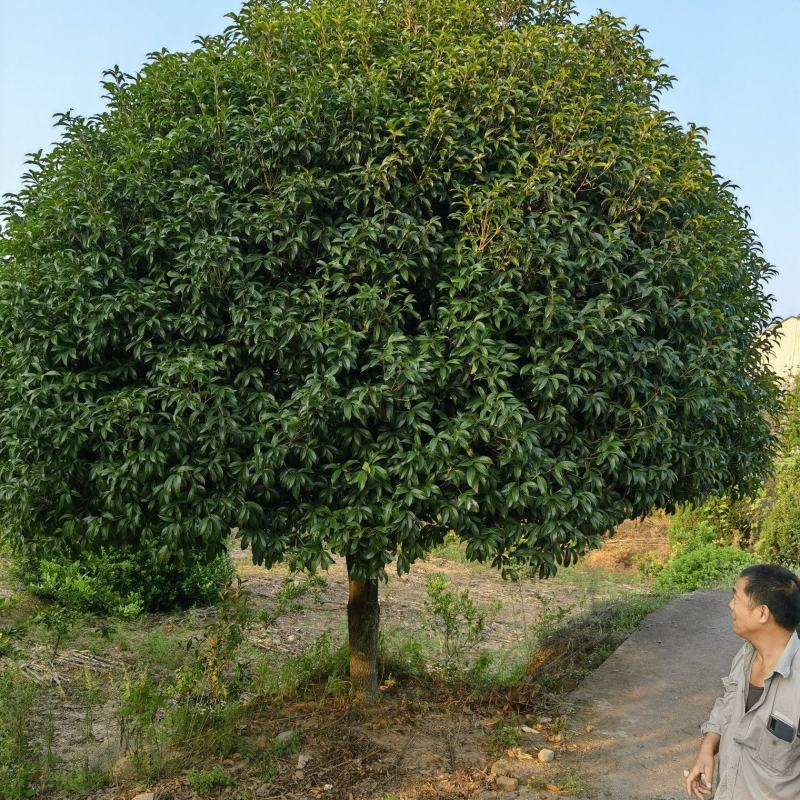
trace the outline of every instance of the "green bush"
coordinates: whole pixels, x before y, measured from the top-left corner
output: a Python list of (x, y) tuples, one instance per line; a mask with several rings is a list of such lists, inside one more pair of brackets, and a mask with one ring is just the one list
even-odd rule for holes
[(142, 550), (101, 550), (98, 554), (87, 553), (77, 560), (24, 558), (21, 562), (21, 572), (30, 592), (76, 611), (134, 617), (144, 611), (157, 611), (211, 604), (218, 599), (220, 591), (230, 584), (234, 571), (229, 555), (225, 553), (208, 562), (200, 555), (186, 563), (160, 562), (153, 547)]
[(654, 586), (656, 590), (670, 592), (685, 592), (733, 583), (743, 568), (757, 562), (752, 554), (730, 546), (717, 546), (711, 543), (704, 543), (693, 549), (686, 550), (674, 556), (656, 579)]

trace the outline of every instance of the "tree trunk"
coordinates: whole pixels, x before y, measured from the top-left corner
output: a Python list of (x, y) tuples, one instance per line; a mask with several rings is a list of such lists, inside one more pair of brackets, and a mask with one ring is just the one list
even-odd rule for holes
[(378, 679), (377, 668), (379, 622), (378, 584), (377, 580), (354, 580), (351, 574), (353, 562), (351, 556), (347, 556), (349, 587), (349, 594), (347, 607), (348, 621), (350, 675), (352, 686), (352, 696), (354, 704), (369, 704), (375, 701), (377, 694)]

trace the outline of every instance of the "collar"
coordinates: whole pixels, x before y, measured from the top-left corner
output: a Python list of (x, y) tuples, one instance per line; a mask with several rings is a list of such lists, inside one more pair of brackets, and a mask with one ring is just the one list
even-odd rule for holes
[(784, 678), (788, 677), (791, 673), (793, 661), (800, 650), (800, 640), (796, 632), (793, 632), (781, 656), (773, 670), (773, 674), (776, 672), (781, 674)]

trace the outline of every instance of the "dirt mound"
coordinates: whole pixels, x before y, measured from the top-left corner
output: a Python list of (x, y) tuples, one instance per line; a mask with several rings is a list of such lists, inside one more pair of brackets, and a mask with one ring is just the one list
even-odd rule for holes
[(664, 511), (659, 511), (647, 517), (623, 522), (604, 542), (602, 548), (588, 555), (585, 560), (587, 564), (609, 570), (635, 570), (638, 564), (645, 566), (648, 562), (666, 564), (669, 550), (667, 535), (670, 517)]

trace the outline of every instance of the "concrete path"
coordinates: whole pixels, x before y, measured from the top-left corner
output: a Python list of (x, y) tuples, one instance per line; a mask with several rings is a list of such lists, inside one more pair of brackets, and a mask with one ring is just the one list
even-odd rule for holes
[[(621, 800), (670, 800), (687, 797), (683, 784), (683, 770), (690, 766), (699, 740), (699, 725), (705, 720), (715, 698), (722, 693), (721, 677), (728, 674), (732, 658), (743, 642), (732, 633), (728, 607), (729, 591), (697, 592), (675, 600), (649, 616), (629, 639), (569, 697), (574, 704), (568, 740), (578, 745), (577, 753), (564, 754), (564, 766), (573, 766), (585, 783), (589, 798)], [(589, 734), (586, 725), (594, 726)]]

